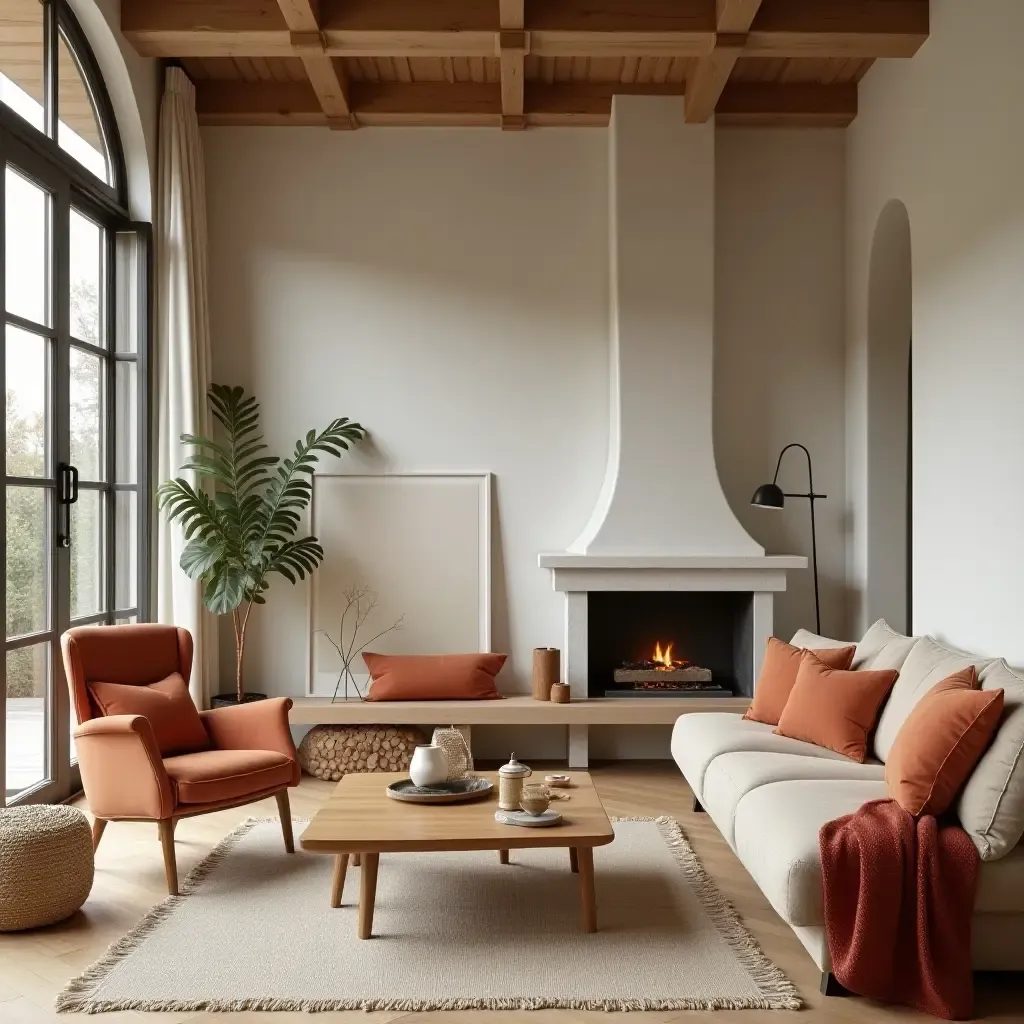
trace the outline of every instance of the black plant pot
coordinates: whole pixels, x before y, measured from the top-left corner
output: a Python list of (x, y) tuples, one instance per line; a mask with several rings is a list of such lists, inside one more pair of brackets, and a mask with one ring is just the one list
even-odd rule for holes
[[(216, 708), (234, 706), (238, 705), (239, 702), (236, 694), (232, 692), (215, 695), (211, 700), (211, 707)], [(248, 703), (261, 701), (267, 699), (267, 695), (262, 693), (244, 692), (242, 703)]]

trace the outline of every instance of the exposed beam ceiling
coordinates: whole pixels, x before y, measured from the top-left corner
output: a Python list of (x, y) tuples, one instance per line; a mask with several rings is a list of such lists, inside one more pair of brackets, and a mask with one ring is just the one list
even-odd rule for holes
[[(874, 58), (911, 58), (928, 36), (929, 0), (215, 0), (122, 0), (122, 31), (142, 55), (225, 64), (196, 85), (206, 100), (199, 111), (205, 123), (290, 124), (485, 124), (511, 128), (543, 124), (596, 124), (605, 122), (612, 92), (684, 93), (687, 120), (754, 124), (846, 124), (856, 111), (856, 81)], [(262, 66), (299, 60), (308, 81), (285, 81), (280, 73), (237, 74), (261, 81), (227, 80), (232, 63)], [(397, 69), (398, 81), (379, 80), (373, 64), (382, 60)], [(414, 70), (430, 60), (440, 69), (434, 82)], [(640, 80), (637, 62), (657, 68)], [(459, 66), (479, 66), (469, 82)]]
[(344, 70), (333, 57), (326, 54), (319, 28), (319, 0), (278, 0), (280, 9), (289, 30), (290, 44), (300, 49), (300, 57), (309, 80), (330, 126), (335, 128), (346, 129), (355, 127), (348, 103)]
[[(353, 119), (361, 126), (499, 126), (503, 116), (500, 94), (488, 85), (475, 83), (350, 83)], [(857, 115), (856, 85), (831, 85), (732, 83), (724, 89), (716, 116), (718, 124), (844, 127)], [(305, 83), (251, 83), (236, 81), (206, 81), (197, 83), (197, 110), (202, 123), (212, 125), (324, 125), (328, 122), (311, 87)], [(524, 91), (524, 122), (532, 126), (605, 126), (609, 120), (613, 94), (680, 94), (680, 86), (632, 86), (609, 83), (576, 83), (562, 86), (528, 83)]]

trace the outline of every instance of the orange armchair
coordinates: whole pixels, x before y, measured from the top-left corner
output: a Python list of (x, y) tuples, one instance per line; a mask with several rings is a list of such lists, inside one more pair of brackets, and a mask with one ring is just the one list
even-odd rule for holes
[[(94, 819), (92, 844), (97, 848), (108, 820), (155, 820), (158, 824), (169, 894), (178, 894), (173, 828), (179, 819), (276, 796), (286, 850), (294, 853), (288, 787), (297, 786), (301, 773), (288, 724), (289, 698), (280, 698), (198, 712), (199, 725), (186, 689), (192, 668), (193, 644), (189, 631), (164, 624), (73, 627), (62, 636), (63, 661), (78, 725), (74, 734), (83, 786)], [(146, 714), (110, 713), (109, 693), (120, 694), (119, 703), (147, 708)], [(183, 753), (172, 748), (184, 732), (192, 737)]]

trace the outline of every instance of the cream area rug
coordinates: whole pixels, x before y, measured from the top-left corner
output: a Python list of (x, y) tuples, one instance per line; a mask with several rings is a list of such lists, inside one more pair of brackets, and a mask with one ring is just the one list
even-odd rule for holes
[(90, 1012), (133, 1010), (147, 1011), (525, 1009), (558, 1008), (620, 1010), (744, 1008), (797, 1009), (802, 1005), (795, 987), (762, 952), (698, 861), (678, 824), (671, 819), (616, 821), (614, 842), (594, 850), (599, 932), (581, 932), (578, 884), (565, 849), (511, 851), (511, 865), (501, 865), (495, 852), (383, 854), (380, 858), (373, 938), (360, 941), (355, 933), (360, 869), (349, 867), (341, 909), (328, 907), (332, 857), (301, 852), (284, 854), (278, 822), (249, 820), (226, 838), (186, 879), (181, 896), (166, 899), (58, 997), (58, 1010)]

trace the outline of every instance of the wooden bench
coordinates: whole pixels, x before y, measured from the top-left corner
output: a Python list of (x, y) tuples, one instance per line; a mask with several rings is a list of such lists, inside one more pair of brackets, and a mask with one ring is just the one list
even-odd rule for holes
[(562, 725), (568, 728), (568, 764), (574, 768), (586, 768), (588, 764), (588, 731), (590, 725), (672, 725), (681, 714), (711, 711), (741, 713), (749, 706), (749, 699), (742, 697), (714, 698), (673, 697), (659, 698), (609, 698), (575, 699), (566, 704), (538, 701), (529, 696), (515, 695), (502, 700), (366, 702), (355, 699), (334, 701), (318, 697), (295, 698), (290, 718), (294, 725), (342, 724), (426, 725), (453, 724), (469, 739), (473, 725)]

